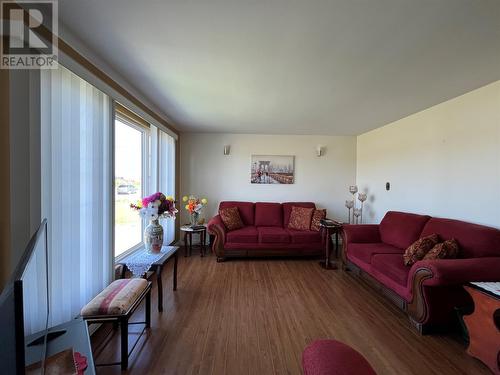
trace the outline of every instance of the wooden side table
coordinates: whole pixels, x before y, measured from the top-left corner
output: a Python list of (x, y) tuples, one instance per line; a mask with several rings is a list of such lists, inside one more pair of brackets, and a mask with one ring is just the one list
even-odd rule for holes
[(500, 297), (481, 288), (472, 284), (463, 287), (470, 294), (474, 302), (474, 312), (470, 315), (464, 316), (465, 323), (469, 332), (470, 345), (467, 349), (468, 354), (480, 360), (488, 366), (494, 374), (500, 375)]
[(342, 227), (341, 225), (320, 225), (322, 233), (322, 236), (324, 236), (325, 242), (325, 260), (320, 262), (321, 267), (325, 269), (333, 270), (337, 269), (337, 264), (331, 261), (331, 236), (335, 233), (335, 257), (338, 257), (339, 245), (339, 234)]
[(198, 234), (200, 241), (200, 256), (203, 257), (205, 253), (206, 247), (206, 241), (207, 229), (206, 225), (195, 227), (194, 228), (189, 225), (183, 225), (180, 229), (184, 234), (184, 241), (185, 251), (184, 256), (186, 257), (192, 255), (192, 250), (193, 246), (192, 241), (193, 234)]

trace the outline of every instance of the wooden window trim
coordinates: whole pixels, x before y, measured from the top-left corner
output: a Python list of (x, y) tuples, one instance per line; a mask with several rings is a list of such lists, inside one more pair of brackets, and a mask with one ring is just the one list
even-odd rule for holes
[(150, 128), (150, 124), (145, 120), (141, 117), (135, 113), (119, 103), (115, 101), (115, 110), (116, 114), (118, 117), (122, 117), (131, 122), (140, 126), (148, 129)]
[[(62, 39), (58, 37), (58, 49), (74, 60), (96, 77), (108, 85), (125, 98), (129, 100), (141, 110), (145, 112), (160, 124), (172, 132), (178, 137), (180, 132), (169, 122), (152, 110), (129, 92), (100, 69), (89, 60), (83, 56)], [(35, 30), (38, 36), (49, 42), (52, 40), (52, 32), (46, 27), (42, 25)], [(21, 5), (17, 4), (18, 8), (24, 10)]]

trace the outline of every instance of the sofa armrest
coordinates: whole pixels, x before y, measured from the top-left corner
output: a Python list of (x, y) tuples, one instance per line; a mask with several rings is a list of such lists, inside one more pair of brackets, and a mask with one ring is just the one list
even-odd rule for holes
[(423, 285), (430, 286), (442, 286), (459, 285), (474, 281), (500, 281), (500, 257), (486, 257), (482, 258), (454, 259), (423, 260), (416, 262), (410, 271), (410, 275), (409, 280), (413, 280), (418, 269), (421, 273), (424, 270), (431, 276), (424, 281)]
[(348, 243), (376, 243), (381, 242), (378, 224), (349, 224), (342, 227), (343, 235), (343, 239)]
[(224, 258), (224, 247), (226, 236), (226, 229), (224, 224), (219, 214), (209, 220), (207, 227), (209, 233), (215, 236), (215, 239), (213, 243), (212, 250), (216, 255), (218, 260), (219, 260)]
[(429, 317), (429, 309), (423, 288), (427, 286), (434, 287), (459, 286), (469, 282), (478, 281), (500, 281), (500, 257), (486, 257), (484, 258), (454, 259), (424, 260), (419, 261), (414, 264), (409, 272), (408, 285), (412, 292), (412, 297), (407, 306), (407, 311), (414, 321), (421, 324), (426, 323)]

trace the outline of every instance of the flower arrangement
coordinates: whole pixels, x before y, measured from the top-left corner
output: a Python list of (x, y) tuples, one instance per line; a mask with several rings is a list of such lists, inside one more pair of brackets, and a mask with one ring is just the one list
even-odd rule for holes
[(208, 200), (205, 198), (200, 199), (195, 196), (191, 195), (189, 197), (185, 195), (182, 199), (184, 203), (188, 202), (185, 206), (185, 209), (191, 214), (195, 212), (200, 213), (203, 206), (207, 204)]
[(198, 224), (198, 218), (200, 213), (202, 209), (208, 202), (209, 201), (205, 198), (201, 198), (201, 199), (193, 195), (188, 195), (190, 196), (185, 196), (181, 199), (185, 204), (186, 202), (185, 209), (189, 212), (191, 220), (191, 225), (195, 225)]
[(139, 212), (140, 217), (152, 220), (157, 220), (160, 218), (175, 218), (176, 214), (178, 211), (175, 206), (175, 199), (171, 196), (166, 196), (161, 191), (146, 197), (139, 201), (135, 204), (131, 204), (130, 207)]

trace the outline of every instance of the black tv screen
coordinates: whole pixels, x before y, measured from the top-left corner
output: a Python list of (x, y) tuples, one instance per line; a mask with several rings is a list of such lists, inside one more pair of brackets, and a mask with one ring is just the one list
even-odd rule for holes
[(18, 353), (17, 352), (24, 349), (24, 337), (19, 334), (22, 330), (22, 326), (16, 328), (16, 307), (13, 283), (9, 283), (4, 288), (0, 297), (0, 321), (5, 322), (0, 325), (0, 336), (4, 345), (0, 351), (0, 368), (7, 374), (18, 374), (23, 373), (24, 361), (24, 352)]

